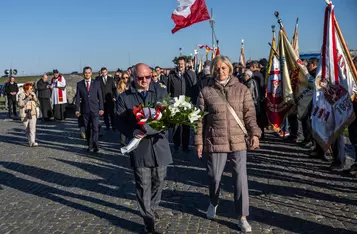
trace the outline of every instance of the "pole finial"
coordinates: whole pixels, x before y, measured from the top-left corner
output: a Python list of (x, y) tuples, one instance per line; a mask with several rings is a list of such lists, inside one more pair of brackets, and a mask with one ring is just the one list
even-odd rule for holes
[(282, 29), (283, 27), (282, 21), (280, 17), (280, 13), (277, 11), (275, 11), (274, 14), (277, 19), (279, 24)]

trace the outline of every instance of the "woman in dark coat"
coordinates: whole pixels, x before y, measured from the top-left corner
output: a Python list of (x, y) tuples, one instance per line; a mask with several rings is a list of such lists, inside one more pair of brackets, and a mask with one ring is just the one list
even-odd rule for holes
[(48, 78), (46, 74), (44, 74), (42, 78), (37, 83), (38, 98), (40, 103), (40, 107), (43, 119), (47, 121), (52, 117), (52, 112), (50, 99), (51, 97), (51, 85), (47, 82)]

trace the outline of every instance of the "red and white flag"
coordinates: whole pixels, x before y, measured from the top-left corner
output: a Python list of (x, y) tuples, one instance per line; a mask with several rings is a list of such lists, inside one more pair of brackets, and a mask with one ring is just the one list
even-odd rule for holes
[(171, 17), (174, 22), (176, 25), (174, 29), (171, 30), (173, 34), (181, 29), (189, 26), (196, 23), (210, 19), (210, 17), (207, 6), (206, 5), (205, 0), (178, 0), (179, 5), (173, 12)]
[(356, 86), (355, 82), (356, 78), (353, 69), (353, 65), (348, 62), (349, 51), (343, 46), (342, 41), (344, 41), (343, 36), (337, 32), (337, 22), (334, 13), (334, 6), (330, 3), (326, 8), (325, 15), (323, 41), (320, 64), (319, 65), (315, 82), (315, 90), (313, 99), (312, 122), (312, 126), (314, 133), (314, 137), (324, 150), (326, 151), (333, 142), (342, 134), (344, 130), (355, 118), (351, 96), (353, 96)]
[(202, 44), (198, 45), (199, 49), (205, 48), (205, 45), (200, 45)]

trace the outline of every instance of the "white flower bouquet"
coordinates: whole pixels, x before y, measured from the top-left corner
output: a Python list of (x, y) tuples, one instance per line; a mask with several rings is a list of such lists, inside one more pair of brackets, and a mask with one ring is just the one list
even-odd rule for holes
[[(181, 96), (172, 98), (173, 97), (168, 97), (161, 102), (153, 105), (145, 106), (141, 105), (133, 108), (133, 114), (135, 115), (139, 125), (141, 126), (141, 129), (145, 134), (146, 130), (144, 125), (148, 125), (150, 127), (154, 130), (159, 132), (167, 130), (171, 127), (179, 125), (184, 125), (192, 127), (196, 132), (197, 125), (197, 121), (202, 118), (203, 118), (206, 113), (202, 111), (191, 103), (189, 98), (182, 95)], [(123, 154), (130, 152), (136, 148), (139, 144), (141, 139), (134, 139), (130, 141), (128, 145), (120, 149)]]

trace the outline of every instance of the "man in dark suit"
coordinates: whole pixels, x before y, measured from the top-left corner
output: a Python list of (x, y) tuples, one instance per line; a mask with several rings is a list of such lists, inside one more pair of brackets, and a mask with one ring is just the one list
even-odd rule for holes
[(130, 153), (131, 164), (133, 168), (136, 187), (136, 194), (141, 214), (144, 220), (145, 228), (147, 233), (154, 233), (155, 223), (159, 217), (156, 212), (160, 201), (168, 165), (172, 163), (172, 158), (170, 150), (169, 142), (167, 138), (167, 132), (161, 131), (156, 131), (151, 128), (147, 124), (143, 125), (144, 130), (139, 126), (133, 112), (133, 108), (140, 105), (154, 104), (162, 100), (167, 97), (167, 90), (159, 85), (155, 84), (151, 81), (151, 69), (146, 65), (141, 63), (136, 65), (133, 74), (134, 80), (130, 88), (120, 95), (117, 102), (117, 114), (119, 119), (118, 124), (119, 131), (129, 139), (137, 138), (141, 140), (137, 148)]
[[(86, 137), (88, 144), (88, 151), (91, 151), (93, 149), (94, 153), (99, 151), (98, 147), (99, 121), (99, 115), (103, 115), (103, 101), (101, 87), (99, 82), (91, 79), (92, 73), (92, 68), (88, 67), (83, 68), (84, 80), (77, 83), (76, 100), (76, 116), (79, 117), (83, 115), (84, 124), (86, 131)], [(92, 136), (89, 135), (92, 130)]]
[[(107, 68), (103, 67), (102, 69), (101, 67), (101, 76), (97, 77), (96, 80), (100, 83), (102, 92), (102, 95), (104, 103), (104, 121), (106, 125), (106, 129), (108, 130), (110, 129), (110, 125), (112, 126), (113, 130), (115, 130), (114, 117), (114, 104), (116, 100), (117, 95), (117, 91), (115, 83), (114, 78), (108, 76), (108, 73)], [(109, 119), (110, 117), (110, 121), (109, 123)]]
[[(184, 57), (179, 57), (177, 61), (177, 68), (169, 74), (168, 79), (167, 89), (169, 94), (173, 97), (179, 97), (180, 95), (184, 95), (191, 98), (191, 103), (196, 103), (197, 91), (196, 85), (197, 81), (196, 74), (191, 70), (185, 70), (186, 66), (186, 62)], [(178, 150), (181, 144), (181, 138), (182, 140), (182, 147), (183, 151), (188, 152), (189, 150), (190, 128), (189, 126), (179, 126), (176, 130), (173, 137), (174, 145), (175, 150)]]

